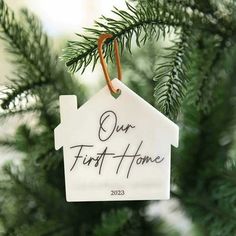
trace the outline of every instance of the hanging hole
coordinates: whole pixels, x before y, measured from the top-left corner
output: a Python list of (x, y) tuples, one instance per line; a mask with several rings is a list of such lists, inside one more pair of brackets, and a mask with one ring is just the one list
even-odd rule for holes
[(121, 90), (119, 89), (117, 89), (115, 93), (113, 92), (111, 92), (111, 94), (116, 100), (121, 94)]

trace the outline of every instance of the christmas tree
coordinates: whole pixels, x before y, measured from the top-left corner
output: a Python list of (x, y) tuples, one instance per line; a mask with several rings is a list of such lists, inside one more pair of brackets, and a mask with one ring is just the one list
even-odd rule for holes
[[(98, 62), (97, 39), (101, 33), (109, 33), (114, 36), (105, 42), (104, 51), (108, 62), (113, 63), (113, 40), (118, 39), (125, 82), (132, 89), (168, 117), (179, 124), (181, 137), (180, 148), (173, 153), (172, 162), (172, 197), (178, 200), (183, 210), (195, 226), (192, 235), (229, 236), (236, 235), (236, 175), (235, 156), (236, 82), (235, 78), (236, 70), (236, 1), (188, 0), (164, 1), (153, 0), (151, 1), (133, 1), (127, 4), (127, 10), (113, 9), (114, 19), (102, 16), (100, 20), (95, 22), (95, 26), (78, 35), (78, 40), (69, 42), (62, 56), (70, 72), (83, 72), (90, 64), (94, 68)], [(6, 163), (1, 169), (0, 182), (0, 235), (30, 236), (35, 235), (81, 235), (109, 236), (152, 235), (180, 235), (175, 229), (158, 217), (151, 220), (145, 213), (146, 206), (151, 203), (146, 201), (120, 202), (69, 203), (65, 201), (63, 161), (62, 153), (54, 150), (53, 130), (59, 123), (58, 99), (61, 94), (77, 94), (79, 107), (88, 99), (87, 88), (69, 74), (57, 54), (52, 50), (50, 41), (44, 32), (38, 19), (26, 10), (22, 10), (17, 18), (4, 2), (0, 0), (0, 34), (14, 67), (14, 72), (6, 85), (6, 89), (2, 90), (1, 103), (2, 110), (0, 115), (2, 124), (11, 117), (32, 117), (35, 122), (21, 123), (16, 130), (14, 135), (1, 137), (0, 145), (21, 152), (23, 156), (19, 164), (15, 162)], [(162, 47), (162, 41), (168, 41), (168, 47)]]

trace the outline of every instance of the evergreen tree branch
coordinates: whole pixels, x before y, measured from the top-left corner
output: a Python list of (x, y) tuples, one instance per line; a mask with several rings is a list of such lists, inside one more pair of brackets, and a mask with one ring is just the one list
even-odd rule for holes
[[(34, 26), (39, 24), (36, 18), (32, 16), (30, 17), (26, 10), (22, 11), (22, 12), (27, 20), (27, 22), (31, 22), (28, 28), (24, 28), (19, 24), (15, 18), (14, 14), (6, 5), (3, 0), (0, 0), (0, 17), (1, 37), (7, 44), (8, 52), (15, 56), (13, 62), (20, 67), (20, 69), (24, 71), (25, 66), (28, 65), (30, 69), (36, 71), (40, 77), (43, 77), (49, 79), (50, 75), (48, 72), (51, 65), (52, 59), (48, 42), (47, 35), (43, 34), (41, 28), (36, 27)], [(38, 46), (40, 41), (40, 47)], [(46, 48), (49, 50), (44, 50)]]
[[(5, 190), (6, 192), (10, 193), (18, 190), (22, 198), (23, 196), (34, 201), (37, 203), (37, 211), (43, 211), (44, 215), (55, 219), (59, 217), (58, 213), (59, 215), (60, 210), (64, 207), (64, 203), (60, 206), (54, 204), (55, 201), (61, 199), (60, 194), (57, 189), (52, 187), (45, 182), (45, 173), (39, 170), (34, 175), (32, 172), (33, 170), (28, 169), (20, 170), (18, 166), (12, 165), (4, 165), (3, 170), (5, 177), (8, 177), (8, 184)], [(43, 186), (46, 190), (43, 194), (41, 190)], [(50, 205), (51, 209), (46, 208)], [(29, 166), (25, 165), (24, 167), (26, 168)], [(32, 166), (32, 160), (31, 163)]]
[[(11, 181), (15, 182), (17, 187), (20, 187), (26, 193), (30, 195), (35, 199), (37, 200), (40, 205), (43, 204), (45, 199), (43, 199), (41, 195), (30, 186), (30, 183), (31, 181), (25, 179), (25, 176), (21, 174), (17, 167), (14, 167), (17, 169), (13, 170), (13, 166), (7, 165), (5, 165), (3, 169), (4, 170), (4, 174), (8, 176), (9, 177)], [(37, 187), (35, 186), (34, 186), (35, 188)]]
[(183, 99), (187, 85), (188, 79), (186, 75), (187, 61), (187, 50), (189, 50), (188, 39), (188, 35), (186, 32), (182, 31), (178, 40), (174, 42), (174, 45), (166, 49), (171, 52), (166, 56), (164, 56), (165, 62), (159, 64), (156, 70), (156, 74), (153, 79), (157, 82), (156, 86), (154, 90), (154, 96), (156, 99), (157, 106), (160, 110), (163, 113), (172, 119), (175, 119), (178, 113), (181, 104), (181, 100)]
[(109, 33), (113, 35), (113, 37), (104, 43), (105, 51), (105, 55), (111, 58), (113, 57), (112, 48), (112, 43), (115, 38), (118, 40), (122, 52), (125, 46), (131, 52), (131, 40), (134, 35), (136, 38), (136, 42), (139, 47), (142, 42), (144, 44), (150, 38), (158, 39), (161, 33), (165, 36), (169, 32), (171, 27), (175, 29), (182, 26), (186, 26), (187, 27), (191, 25), (191, 18), (187, 15), (183, 18), (179, 11), (170, 13), (162, 4), (158, 3), (146, 6), (147, 5), (140, 5), (140, 7), (136, 9), (127, 3), (127, 11), (120, 10), (116, 8), (112, 12), (121, 19), (117, 20), (102, 16), (102, 21), (97, 21), (94, 28), (86, 28), (87, 34), (92, 34), (92, 36), (86, 36), (78, 34), (78, 36), (82, 39), (80, 42), (76, 41), (70, 41), (63, 57), (70, 71), (75, 72), (82, 68), (82, 73), (91, 61), (93, 64), (93, 69), (98, 59), (97, 46), (97, 40), (101, 33)]
[(6, 109), (10, 110), (9, 109), (10, 104), (12, 106), (9, 113), (10, 114), (12, 108), (17, 108), (15, 107), (20, 105), (21, 104), (17, 104), (17, 100), (24, 100), (22, 99), (28, 100), (29, 95), (30, 96), (38, 94), (44, 87), (52, 86), (54, 89), (54, 85), (49, 81), (32, 81), (28, 79), (29, 77), (24, 78), (20, 76), (17, 76), (22, 78), (22, 80), (20, 81), (13, 80), (15, 81), (11, 84), (7, 86), (7, 92), (2, 93), (5, 95), (1, 100), (1, 107), (6, 110)]
[(37, 233), (37, 235), (44, 236), (61, 236), (70, 235), (72, 234), (71, 230), (67, 229), (65, 229), (65, 227), (62, 222), (58, 222), (54, 220), (50, 220), (46, 221), (42, 221), (34, 222), (33, 224), (29, 225), (28, 224), (22, 225), (15, 229), (15, 235), (27, 236), (31, 236), (35, 234), (36, 231)]
[(94, 230), (94, 236), (115, 236), (120, 229), (124, 227), (124, 225), (128, 222), (132, 215), (132, 211), (126, 208), (122, 208), (124, 209), (119, 209), (115, 211), (114, 210), (103, 215), (101, 224), (96, 226)]
[(43, 90), (48, 87), (52, 87), (55, 93), (58, 97), (62, 89), (65, 93), (68, 89), (70, 92), (72, 87), (75, 91), (78, 87), (64, 71), (61, 64), (58, 64), (57, 56), (52, 52), (47, 35), (43, 32), (41, 24), (35, 16), (27, 12), (27, 10), (22, 10), (21, 15), (21, 20), (24, 22), (17, 21), (13, 13), (2, 0), (0, 2), (0, 27), (1, 31), (0, 33), (1, 37), (7, 45), (7, 50), (13, 57), (12, 61), (16, 66), (16, 72), (14, 73), (14, 77), (7, 86), (8, 89), (1, 103), (2, 108), (9, 110), (10, 106), (14, 108), (16, 100), (20, 100), (23, 98), (27, 100), (27, 97), (33, 95), (44, 101), (45, 97)]
[[(233, 145), (232, 141), (235, 134), (235, 128), (232, 128), (232, 122), (235, 118), (235, 108), (234, 103), (236, 82), (235, 84), (235, 53), (235, 47), (232, 55), (228, 55), (230, 59), (230, 65), (226, 65), (228, 60), (224, 60), (225, 64), (219, 68), (228, 68), (228, 76), (224, 76), (224, 80), (219, 80), (220, 84), (214, 90), (214, 106), (209, 113), (205, 113), (201, 110), (197, 112), (195, 107), (190, 104), (186, 101), (184, 113), (183, 133), (181, 143), (181, 158), (177, 158), (176, 167), (178, 168), (176, 182), (178, 188), (177, 192), (186, 211), (196, 223), (204, 227), (206, 234), (212, 236), (221, 235), (230, 236), (236, 233), (235, 221), (236, 213), (235, 209), (236, 199), (236, 191), (234, 177), (236, 169), (235, 163), (230, 160), (229, 151)], [(208, 45), (212, 47), (212, 42)], [(227, 142), (221, 141), (227, 139)], [(231, 112), (229, 116), (228, 110)], [(206, 39), (206, 37), (201, 38)]]
[[(210, 44), (214, 44), (213, 51), (213, 52), (209, 50), (209, 43), (205, 45), (201, 49), (201, 55), (202, 53), (204, 58), (205, 56), (205, 61), (202, 57), (201, 60), (199, 67), (200, 66), (196, 72), (199, 71), (196, 77), (199, 77), (198, 84), (198, 88), (196, 92), (196, 104), (199, 110), (203, 112), (208, 113), (214, 104), (213, 100), (214, 100), (213, 92), (216, 85), (217, 85), (219, 77), (217, 73), (217, 66), (224, 56), (224, 51), (226, 46), (227, 38), (222, 38), (224, 39), (210, 40)], [(206, 41), (209, 41), (210, 35)]]
[(160, 1), (145, 2), (139, 3), (136, 9), (127, 3), (127, 11), (120, 10), (116, 8), (112, 12), (121, 19), (117, 20), (111, 18), (102, 17), (101, 21), (97, 21), (94, 28), (85, 28), (86, 32), (86, 35), (77, 34), (79, 37), (79, 41), (69, 41), (68, 45), (62, 58), (65, 60), (69, 70), (75, 72), (81, 69), (82, 73), (88, 65), (92, 62), (94, 67), (98, 59), (97, 46), (97, 40), (100, 34), (105, 33), (109, 33), (113, 35), (113, 37), (104, 43), (105, 52), (105, 56), (112, 58), (112, 43), (115, 38), (119, 41), (119, 43), (122, 52), (124, 48), (131, 50), (131, 38), (135, 35), (137, 44), (139, 47), (142, 42), (144, 45), (147, 40), (153, 38), (157, 40), (161, 32), (164, 36), (169, 32), (170, 28), (178, 29), (179, 28), (195, 28), (205, 30), (215, 34), (224, 35), (231, 34), (231, 32), (226, 32), (224, 27), (217, 25), (217, 19), (210, 17), (199, 10), (192, 9), (192, 13), (189, 13), (189, 7), (178, 3), (179, 2), (171, 3), (173, 4)]
[(31, 106), (29, 107), (17, 109), (12, 109), (9, 111), (0, 113), (0, 120), (6, 120), (6, 118), (14, 117), (15, 116), (19, 116), (32, 113), (38, 112), (40, 109), (40, 107), (36, 106)]
[(24, 27), (19, 24), (15, 18), (14, 14), (7, 6), (4, 1), (0, 1), (0, 21), (1, 37), (7, 44), (7, 51), (13, 55), (12, 62), (17, 66), (15, 74), (16, 79), (12, 79), (5, 99), (3, 99), (2, 104), (3, 109), (7, 109), (12, 101), (17, 97), (19, 98), (22, 94), (25, 95), (35, 88), (45, 84), (53, 83), (53, 79), (51, 71), (54, 65), (51, 63), (56, 61), (51, 54), (47, 36), (42, 31), (41, 26), (38, 21), (33, 15), (29, 15), (27, 11), (23, 9), (22, 13), (28, 24)]
[(0, 146), (11, 148), (15, 146), (16, 142), (15, 144), (15, 141), (8, 139), (0, 139)]

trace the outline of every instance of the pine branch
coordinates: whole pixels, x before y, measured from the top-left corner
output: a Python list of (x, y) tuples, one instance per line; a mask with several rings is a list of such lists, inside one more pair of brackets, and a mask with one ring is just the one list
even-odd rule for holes
[[(65, 73), (61, 73), (61, 66), (57, 65), (57, 56), (52, 54), (49, 42), (47, 35), (43, 33), (41, 25), (36, 17), (28, 13), (27, 10), (22, 10), (21, 15), (23, 20), (23, 24), (17, 21), (12, 11), (7, 6), (4, 1), (0, 1), (0, 21), (1, 37), (6, 44), (8, 52), (13, 56), (12, 62), (16, 67), (13, 80), (11, 78), (8, 87), (9, 88), (5, 95), (6, 95), (2, 101), (1, 105), (3, 109), (9, 109), (10, 105), (13, 107), (15, 106), (15, 101), (24, 98), (33, 94), (39, 96), (43, 88), (51, 86), (57, 91), (65, 77), (64, 78)], [(62, 80), (58, 80), (60, 76)], [(66, 88), (64, 85), (60, 87)]]
[[(3, 212), (3, 216), (8, 216), (4, 223), (4, 228), (6, 228), (6, 232), (12, 231), (10, 235), (18, 235), (17, 230), (23, 226), (32, 226), (36, 222), (42, 222), (48, 219), (44, 217), (47, 216), (52, 220), (54, 218), (48, 216), (52, 215), (53, 202), (58, 198), (56, 190), (49, 187), (45, 181), (43, 172), (39, 169), (35, 169), (31, 162), (30, 166), (24, 165), (24, 168), (12, 164), (10, 165), (5, 165), (3, 168), (3, 173), (1, 173), (1, 187), (4, 180), (6, 183), (1, 191), (1, 196), (4, 192), (4, 197), (0, 203), (5, 206), (9, 205), (11, 209), (5, 208)], [(43, 188), (45, 188), (45, 192), (41, 193)], [(47, 206), (51, 206), (49, 211)], [(58, 213), (54, 216), (57, 218)], [(55, 222), (59, 222), (57, 219)], [(29, 163), (29, 159), (27, 163)], [(52, 197), (53, 201), (51, 201)]]
[(72, 235), (72, 231), (68, 229), (65, 229), (65, 227), (62, 222), (58, 222), (53, 220), (49, 220), (45, 221), (46, 220), (40, 220), (42, 221), (34, 222), (34, 223), (30, 225), (26, 224), (27, 225), (22, 225), (15, 229), (15, 231), (16, 235), (27, 236), (31, 236), (35, 234), (36, 231), (37, 233), (37, 235), (44, 236), (57, 236)]
[[(233, 29), (231, 22), (228, 21), (228, 19), (224, 19), (224, 14), (225, 16), (224, 9), (222, 13), (221, 11), (221, 7), (217, 7), (217, 3), (212, 1), (203, 1), (203, 5), (201, 1), (183, 0), (177, 0), (173, 1), (171, 0), (167, 0), (163, 2), (170, 11), (172, 7), (173, 8), (177, 8), (181, 9), (183, 13), (187, 14), (187, 12), (194, 17), (195, 16), (200, 19), (201, 18), (205, 25), (206, 24), (211, 23), (211, 26), (207, 31), (214, 34), (217, 34), (223, 37), (224, 36), (228, 36), (228, 37), (232, 36), (232, 28), (235, 34), (235, 28)], [(195, 28), (200, 29), (202, 29), (206, 27), (202, 26), (199, 25)], [(231, 12), (234, 12), (232, 5), (228, 8), (231, 9)], [(228, 2), (224, 2), (222, 5), (227, 6)], [(154, 2), (158, 2), (161, 0), (154, 0)], [(200, 23), (199, 20), (198, 23)]]
[[(7, 165), (3, 167), (4, 176), (7, 177), (9, 182), (7, 186), (5, 186), (9, 189), (5, 189), (5, 193), (12, 194), (12, 192), (17, 191), (19, 192), (19, 198), (24, 197), (32, 200), (36, 202), (37, 210), (43, 210), (44, 214), (49, 217), (54, 218), (60, 217), (59, 214), (60, 210), (63, 209), (64, 205), (61, 201), (61, 196), (59, 191), (48, 184), (45, 177), (45, 172), (39, 169), (36, 169), (33, 164), (33, 160), (27, 160), (27, 164), (25, 164), (23, 169), (13, 164)], [(57, 201), (62, 204), (60, 206), (53, 204)], [(23, 203), (27, 208), (27, 201), (23, 201)], [(42, 192), (42, 188), (46, 188), (44, 192)], [(51, 209), (48, 209), (48, 206), (51, 206)]]
[(190, 27), (191, 21), (189, 16), (182, 17), (181, 12), (178, 11), (168, 12), (164, 5), (157, 3), (146, 6), (147, 5), (141, 5), (136, 9), (126, 2), (128, 11), (120, 10), (116, 8), (112, 12), (121, 19), (118, 20), (102, 16), (101, 21), (97, 21), (94, 28), (86, 28), (87, 35), (93, 35), (91, 36), (78, 35), (81, 41), (70, 41), (63, 57), (70, 71), (74, 72), (82, 69), (82, 73), (88, 65), (92, 62), (94, 67), (98, 59), (97, 46), (97, 40), (101, 33), (109, 33), (113, 35), (113, 37), (105, 42), (105, 55), (110, 58), (113, 58), (112, 47), (112, 43), (115, 37), (118, 41), (122, 52), (124, 48), (125, 48), (131, 51), (131, 47), (132, 37), (135, 36), (137, 45), (140, 46), (141, 43), (145, 44), (148, 39), (158, 39), (161, 33), (165, 36), (170, 30), (172, 26), (175, 29), (182, 26)]
[[(236, 85), (235, 80), (235, 47), (229, 59), (230, 65), (226, 63), (219, 68), (224, 68), (228, 73), (220, 83), (214, 90), (214, 106), (209, 113), (205, 114), (202, 110), (197, 111), (196, 106), (194, 106), (187, 101), (184, 108), (184, 119), (182, 131), (181, 148), (181, 157), (176, 159), (177, 174), (175, 183), (178, 187), (178, 194), (185, 209), (188, 215), (190, 215), (193, 221), (205, 228), (206, 234), (211, 236), (220, 235), (230, 236), (236, 233), (235, 221), (236, 213), (234, 207), (236, 203), (235, 172), (236, 165), (230, 160), (229, 151), (232, 147), (232, 141), (236, 131), (232, 127), (232, 120), (235, 119), (235, 90)], [(194, 60), (199, 60), (194, 54), (193, 56)], [(203, 33), (202, 37), (205, 41), (206, 37)], [(212, 48), (212, 40), (208, 46)], [(211, 54), (209, 48), (205, 52)], [(203, 52), (200, 48), (199, 53)], [(207, 59), (203, 62), (207, 63)], [(222, 141), (226, 139), (228, 142)]]
[(13, 107), (14, 108), (15, 108), (20, 105), (18, 102), (23, 100), (27, 101), (32, 94), (36, 95), (40, 92), (42, 88), (46, 87), (51, 86), (54, 88), (54, 84), (53, 86), (50, 81), (33, 81), (29, 80), (29, 76), (25, 78), (18, 75), (19, 79), (21, 77), (21, 81), (16, 80), (12, 80), (12, 83), (7, 86), (7, 91), (1, 93), (5, 95), (4, 96), (1, 100), (1, 107), (6, 110), (6, 109), (10, 110), (9, 109), (10, 104), (11, 106), (10, 113)]
[(40, 109), (40, 107), (34, 106), (29, 106), (31, 107), (21, 108), (19, 110), (19, 106), (17, 109), (11, 109), (10, 111), (4, 112), (0, 112), (0, 120), (3, 121), (7, 119), (5, 118), (7, 118), (24, 115), (27, 114), (38, 112)]
[(158, 65), (154, 79), (157, 83), (154, 92), (154, 96), (156, 99), (157, 107), (166, 115), (172, 119), (175, 119), (177, 115), (183, 98), (185, 94), (186, 86), (189, 80), (186, 75), (187, 61), (186, 57), (187, 57), (186, 53), (189, 48), (188, 41), (188, 34), (184, 31), (180, 33), (180, 38), (174, 42), (174, 45), (166, 49), (171, 52), (163, 58), (167, 60), (166, 61)]
[[(4, 174), (8, 176), (9, 177), (11, 181), (15, 182), (17, 187), (20, 187), (25, 193), (29, 194), (33, 197), (38, 200), (40, 204), (43, 204), (44, 202), (44, 200), (41, 195), (38, 194), (37, 191), (34, 191), (37, 189), (33, 189), (31, 185), (30, 187), (30, 183), (29, 179), (26, 180), (25, 176), (20, 172), (18, 167), (10, 165), (5, 165), (3, 169), (4, 170)], [(34, 188), (38, 187), (36, 186), (34, 186)]]
[(165, 36), (171, 28), (177, 29), (180, 28), (195, 28), (208, 31), (213, 34), (226, 35), (232, 35), (232, 32), (225, 30), (230, 24), (230, 22), (224, 22), (219, 26), (217, 19), (213, 16), (203, 12), (196, 8), (194, 4), (188, 4), (184, 1), (164, 2), (158, 0), (156, 1), (145, 1), (138, 4), (135, 8), (127, 3), (127, 11), (125, 11), (114, 8), (113, 13), (119, 18), (118, 20), (102, 16), (101, 20), (97, 21), (94, 28), (85, 28), (86, 32), (85, 35), (77, 34), (79, 37), (79, 41), (69, 41), (68, 45), (62, 58), (65, 60), (69, 70), (75, 72), (81, 69), (82, 73), (88, 65), (92, 62), (94, 68), (98, 59), (97, 46), (97, 40), (100, 34), (105, 33), (109, 33), (113, 35), (113, 37), (105, 42), (104, 46), (105, 50), (105, 54), (108, 58), (112, 58), (112, 43), (115, 38), (119, 41), (119, 43), (122, 52), (124, 48), (130, 51), (131, 49), (131, 38), (135, 36), (137, 45), (144, 44), (149, 39), (158, 39), (160, 32)]
[(15, 147), (15, 143), (16, 145), (15, 141), (8, 139), (0, 139), (0, 146), (11, 148)]
[[(207, 235), (213, 236), (217, 235), (221, 235), (230, 236), (236, 234), (236, 225), (235, 227), (236, 215), (235, 205), (236, 203), (236, 194), (235, 181), (231, 179), (226, 178), (221, 174), (214, 178), (214, 179), (208, 188), (210, 188), (206, 193), (198, 194), (198, 192), (193, 192), (186, 196), (184, 192), (180, 198), (182, 203), (185, 207), (188, 213), (192, 215), (193, 220), (201, 225), (205, 225), (207, 228)], [(231, 171), (227, 170), (223, 170), (226, 173)], [(235, 165), (233, 170), (235, 174)]]
[(36, 18), (28, 14), (26, 10), (22, 11), (22, 13), (27, 21), (30, 22), (29, 27), (24, 28), (19, 24), (15, 18), (14, 14), (6, 5), (3, 0), (0, 0), (0, 17), (1, 37), (7, 44), (8, 52), (15, 56), (13, 60), (19, 67), (19, 69), (24, 71), (25, 66), (28, 65), (30, 69), (36, 71), (40, 77), (48, 78), (49, 76), (47, 73), (52, 61), (47, 36), (40, 32), (42, 32), (41, 26), (37, 27), (39, 24)]
[[(224, 51), (226, 47), (227, 38), (220, 39), (216, 39), (214, 36), (214, 40), (209, 40), (210, 36), (209, 36), (207, 40), (210, 41), (210, 44), (213, 45), (213, 51), (209, 49), (209, 42), (200, 49), (202, 51), (199, 53), (203, 54), (204, 59), (201, 57), (199, 61), (200, 62), (198, 70), (195, 72), (198, 73), (194, 76), (199, 77), (196, 94), (196, 104), (199, 110), (200, 110), (205, 113), (211, 112), (210, 111), (214, 105), (214, 99), (213, 92), (215, 87), (218, 83), (219, 78), (217, 72), (218, 74), (217, 66), (222, 59), (225, 55)], [(202, 53), (204, 51), (207, 53)]]
[(96, 226), (94, 230), (94, 236), (113, 236), (117, 235), (117, 232), (128, 222), (132, 215), (132, 211), (126, 208), (121, 209), (114, 211), (114, 210), (103, 215), (101, 224)]

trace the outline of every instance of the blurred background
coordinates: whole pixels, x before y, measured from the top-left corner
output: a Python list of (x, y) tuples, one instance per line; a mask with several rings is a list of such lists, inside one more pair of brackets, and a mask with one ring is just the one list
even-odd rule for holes
[[(37, 96), (48, 106), (45, 112), (41, 111), (39, 118), (30, 113), (23, 116), (13, 116), (0, 123), (0, 139), (10, 135), (14, 136), (14, 142), (0, 140), (0, 166), (4, 166), (4, 171), (0, 175), (1, 182), (0, 191), (4, 192), (5, 187), (10, 191), (5, 195), (0, 196), (0, 235), (26, 236), (49, 235), (65, 236), (70, 235), (93, 235), (85, 232), (94, 232), (95, 236), (131, 235), (136, 236), (143, 235), (190, 236), (234, 236), (235, 226), (232, 222), (235, 218), (235, 208), (229, 210), (227, 203), (235, 205), (236, 197), (232, 197), (235, 190), (234, 170), (228, 159), (235, 160), (235, 130), (232, 136), (224, 122), (228, 120), (227, 112), (234, 109), (223, 104), (226, 100), (235, 103), (234, 97), (227, 98), (227, 91), (233, 87), (233, 77), (234, 53), (229, 54), (230, 60), (224, 51), (216, 51), (222, 46), (222, 42), (234, 52), (233, 42), (235, 38), (226, 41), (219, 39), (219, 35), (209, 35), (197, 30), (193, 32), (194, 39), (189, 36), (191, 44), (188, 49), (194, 52), (187, 58), (192, 64), (187, 74), (190, 78), (194, 78), (189, 85), (189, 95), (184, 100), (182, 109), (176, 119), (181, 129), (181, 148), (174, 150), (173, 159), (173, 183), (172, 190), (180, 191), (181, 195), (175, 194), (169, 201), (154, 201), (135, 203), (93, 203), (89, 204), (73, 203), (65, 203), (64, 194), (63, 172), (62, 155), (51, 150), (53, 143), (51, 127), (47, 127), (47, 118), (53, 118), (48, 123), (57, 124), (58, 120), (51, 113), (55, 110), (57, 98), (49, 88), (42, 91), (37, 91)], [(125, 1), (115, 0), (56, 0), (4, 0), (20, 19), (19, 9), (26, 8), (40, 19), (43, 29), (50, 38), (50, 46), (59, 56), (63, 54), (68, 40), (77, 40), (76, 32), (83, 34), (85, 27), (93, 27), (94, 23), (101, 16), (114, 17), (112, 10), (114, 6), (120, 9), (128, 10)], [(165, 62), (161, 56), (166, 54), (165, 48), (174, 46), (177, 32), (171, 32), (164, 39), (161, 35), (157, 40), (150, 40), (141, 48), (133, 43), (131, 55), (125, 50), (121, 58), (124, 82), (153, 106), (157, 105), (153, 95), (154, 81), (157, 64)], [(59, 66), (51, 83), (57, 81), (59, 90), (65, 87), (65, 92), (77, 90), (80, 106), (103, 85), (105, 79), (99, 62), (93, 72), (90, 64), (83, 74), (77, 71), (71, 81), (68, 74), (60, 70), (67, 71), (66, 66)], [(9, 49), (4, 40), (0, 40), (0, 88), (3, 92), (10, 88), (6, 87), (16, 69), (16, 63), (8, 53)], [(222, 4), (214, 14), (221, 23), (233, 16)], [(206, 3), (215, 1), (205, 1), (198, 0), (196, 5), (201, 9), (206, 9), (200, 15), (206, 14), (210, 19), (210, 6)], [(102, 230), (109, 229), (113, 232), (109, 226), (116, 227), (116, 221), (123, 227), (119, 234), (104, 234)], [(215, 103), (217, 107), (205, 112), (198, 104)], [(42, 95), (46, 92), (51, 96), (55, 104), (43, 101)], [(44, 227), (59, 228), (58, 233), (45, 233)], [(110, 71), (112, 75), (116, 76), (114, 65), (110, 61)], [(64, 231), (57, 225), (62, 222), (68, 228)], [(210, 89), (216, 91), (216, 100), (212, 99)], [(42, 151), (44, 147), (50, 149), (45, 158)], [(223, 172), (221, 168), (230, 166), (229, 172)], [(214, 82), (208, 86), (206, 81), (208, 77)], [(228, 121), (230, 125), (235, 128), (235, 121)], [(9, 186), (13, 178), (17, 184)], [(123, 225), (120, 221), (130, 216)], [(23, 105), (34, 103), (29, 99)], [(137, 231), (128, 230), (134, 225)], [(20, 183), (24, 183), (23, 190), (19, 188)], [(39, 202), (33, 198), (39, 194)], [(58, 216), (58, 212), (62, 212), (62, 219)], [(40, 199), (40, 191), (45, 198)], [(12, 167), (7, 166), (9, 162), (13, 163)], [(224, 226), (230, 221), (229, 228)], [(4, 228), (4, 224), (8, 226), (8, 231)], [(89, 230), (90, 224), (95, 228)], [(208, 24), (209, 32), (213, 31)], [(92, 218), (101, 217), (97, 221)], [(208, 224), (212, 226), (208, 232)], [(225, 182), (221, 183), (223, 175)], [(177, 50), (177, 57), (181, 54)], [(78, 230), (79, 234), (72, 234)], [(35, 232), (44, 232), (39, 235)], [(170, 50), (176, 52), (174, 47)], [(194, 88), (196, 93), (193, 98)], [(217, 132), (222, 134), (217, 137)], [(22, 104), (20, 97), (18, 102)], [(228, 183), (228, 179), (233, 182)], [(22, 220), (20, 216), (22, 211)]]
[[(5, 2), (17, 13), (18, 10), (25, 7), (38, 16), (42, 23), (44, 29), (53, 42), (52, 44), (59, 53), (63, 53), (62, 50), (65, 46), (67, 40), (72, 40), (76, 38), (75, 32), (83, 32), (83, 27), (93, 27), (94, 21), (102, 15), (109, 16), (113, 15), (111, 11), (114, 7), (126, 9), (125, 1), (115, 0), (92, 0), (88, 1), (84, 0), (33, 0), (6, 0)], [(181, 232), (181, 235), (189, 235), (191, 228), (191, 223), (185, 216), (176, 200), (171, 200), (158, 203), (150, 203), (150, 206), (146, 209), (151, 218), (154, 218), (158, 215), (162, 217)], [(87, 69), (82, 75), (78, 72), (75, 76), (80, 82), (88, 85), (91, 94), (98, 89), (98, 85), (103, 78), (103, 73), (99, 65), (97, 65), (94, 71)], [(9, 58), (8, 54), (4, 52), (4, 43), (0, 40), (0, 80), (2, 85), (6, 80), (10, 73), (14, 70), (14, 66), (6, 59)], [(0, 147), (1, 155), (0, 164), (4, 164), (8, 160), (12, 160), (16, 161), (20, 160), (21, 154), (16, 152), (10, 151)], [(0, 127), (1, 135), (13, 133), (19, 123), (17, 118), (11, 120), (7, 123)], [(32, 118), (25, 118), (27, 123)], [(168, 44), (168, 41), (164, 43)]]

